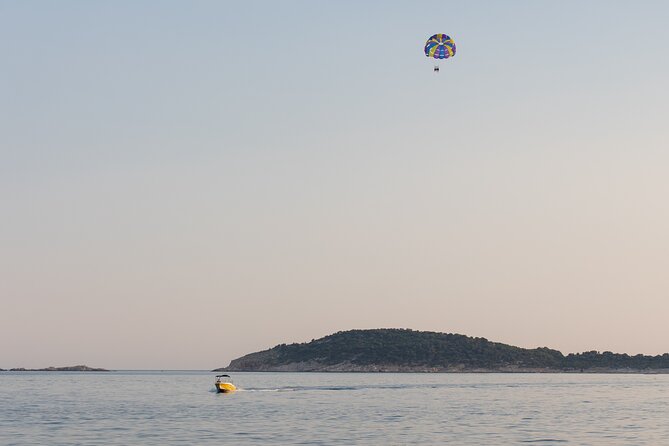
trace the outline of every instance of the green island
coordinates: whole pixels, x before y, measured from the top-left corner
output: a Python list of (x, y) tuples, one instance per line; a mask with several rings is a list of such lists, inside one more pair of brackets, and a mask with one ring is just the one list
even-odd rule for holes
[(669, 373), (669, 353), (654, 356), (592, 351), (563, 355), (560, 351), (544, 347), (528, 349), (459, 334), (418, 331), (407, 329), (369, 329), (343, 331), (305, 343), (281, 344), (267, 350), (251, 353), (231, 361), (228, 367), (217, 368), (213, 371), (358, 372), (486, 372), (531, 373), (578, 372), (587, 373)]

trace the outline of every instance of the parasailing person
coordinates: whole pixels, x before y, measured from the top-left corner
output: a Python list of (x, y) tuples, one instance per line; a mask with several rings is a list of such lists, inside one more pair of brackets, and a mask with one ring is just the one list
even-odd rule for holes
[(424, 50), (425, 55), (430, 58), (436, 59), (434, 67), (434, 72), (439, 73), (439, 66), (438, 61), (441, 59), (446, 59), (454, 56), (456, 52), (456, 45), (451, 37), (443, 33), (439, 33), (432, 36), (428, 39), (425, 45)]

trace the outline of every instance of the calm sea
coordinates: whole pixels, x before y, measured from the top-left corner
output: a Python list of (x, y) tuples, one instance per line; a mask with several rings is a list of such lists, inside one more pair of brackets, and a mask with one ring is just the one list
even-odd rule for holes
[(0, 372), (0, 445), (251, 445), (352, 445), (451, 444), (455, 445), (558, 444), (595, 445), (669, 445), (669, 375), (489, 374), (342, 374), (292, 373), (236, 373), (233, 377), (241, 390), (233, 394), (218, 394), (213, 391), (213, 374), (205, 372), (143, 372), (126, 371), (108, 373)]

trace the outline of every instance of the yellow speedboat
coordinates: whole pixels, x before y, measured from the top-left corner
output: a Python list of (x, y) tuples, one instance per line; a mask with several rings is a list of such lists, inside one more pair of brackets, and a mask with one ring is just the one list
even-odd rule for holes
[(233, 392), (237, 390), (236, 386), (234, 385), (230, 376), (228, 375), (217, 375), (216, 377), (215, 386), (218, 393), (228, 393)]

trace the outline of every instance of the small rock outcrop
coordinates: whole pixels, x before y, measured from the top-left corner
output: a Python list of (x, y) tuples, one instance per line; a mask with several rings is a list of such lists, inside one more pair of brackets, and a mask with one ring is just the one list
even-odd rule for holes
[(76, 366), (56, 367), (50, 367), (37, 369), (15, 368), (10, 369), (9, 371), (53, 371), (60, 372), (64, 371), (85, 372), (108, 372), (109, 370), (101, 368), (94, 368), (84, 365), (74, 365)]

